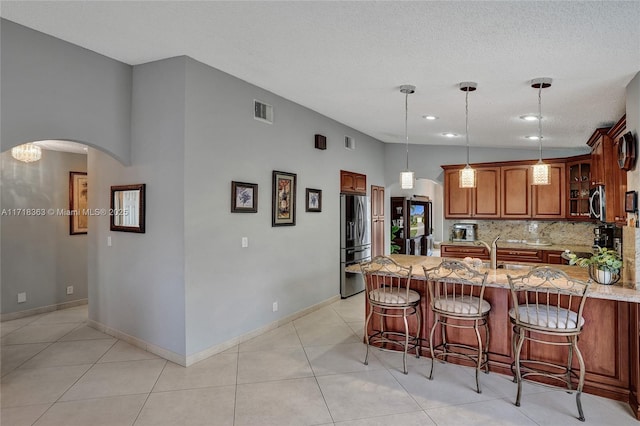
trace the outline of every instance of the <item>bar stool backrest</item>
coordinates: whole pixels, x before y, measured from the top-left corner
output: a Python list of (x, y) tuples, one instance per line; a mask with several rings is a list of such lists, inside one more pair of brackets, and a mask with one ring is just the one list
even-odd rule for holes
[[(586, 298), (586, 294), (591, 281), (583, 281), (571, 278), (564, 272), (555, 268), (543, 266), (533, 268), (528, 274), (514, 277), (507, 275), (509, 283), (514, 307), (519, 307), (515, 310), (515, 321), (516, 325), (542, 330), (552, 329), (559, 332), (579, 332), (582, 327), (581, 320)], [(522, 311), (524, 307), (528, 318), (522, 318)]]
[(364, 276), (367, 296), (371, 302), (380, 305), (390, 305), (407, 304), (410, 299), (409, 295), (410, 285), (412, 274), (412, 266), (407, 267), (400, 265), (390, 258), (385, 256), (377, 256), (370, 261), (361, 264), (361, 270)]
[[(440, 311), (450, 313), (450, 311), (440, 309), (441, 306), (459, 306), (473, 301), (475, 307), (467, 312), (458, 312), (463, 316), (476, 316), (482, 312), (482, 303), (488, 272), (483, 273), (471, 268), (462, 262), (454, 260), (443, 260), (438, 266), (430, 269), (424, 268), (424, 272), (428, 282), (431, 309), (435, 311)], [(473, 295), (478, 299), (470, 299)]]

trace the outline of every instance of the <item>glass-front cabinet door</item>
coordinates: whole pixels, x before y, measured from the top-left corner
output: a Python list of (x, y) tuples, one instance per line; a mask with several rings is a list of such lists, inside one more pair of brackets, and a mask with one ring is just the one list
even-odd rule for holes
[(587, 159), (567, 163), (568, 192), (568, 201), (567, 218), (573, 220), (590, 220), (589, 209), (589, 195), (591, 172), (591, 161)]

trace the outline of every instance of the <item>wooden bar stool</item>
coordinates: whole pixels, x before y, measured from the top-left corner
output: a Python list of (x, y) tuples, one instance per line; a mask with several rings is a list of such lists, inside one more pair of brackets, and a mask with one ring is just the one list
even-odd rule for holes
[[(405, 267), (398, 264), (389, 257), (379, 256), (366, 263), (361, 263), (361, 269), (365, 279), (366, 291), (370, 307), (365, 326), (365, 335), (367, 350), (364, 364), (368, 366), (369, 345), (376, 342), (383, 346), (390, 345), (400, 346), (403, 350), (403, 373), (407, 374), (406, 354), (408, 350), (415, 350), (417, 359), (419, 358), (421, 347), (421, 325), (420, 294), (409, 288), (412, 274), (412, 267)], [(404, 325), (404, 332), (386, 329), (385, 323), (387, 318), (402, 318)], [(415, 337), (409, 335), (408, 317), (416, 314), (417, 322), (417, 329)], [(374, 314), (380, 316), (379, 330), (374, 329), (372, 335), (368, 332), (370, 321)]]
[[(512, 368), (518, 387), (515, 405), (520, 406), (522, 391), (522, 380), (530, 376), (540, 376), (564, 383), (570, 392), (574, 390), (574, 381), (577, 380), (576, 393), (576, 402), (580, 421), (585, 420), (580, 397), (583, 389), (585, 374), (584, 360), (578, 346), (578, 338), (585, 322), (582, 314), (590, 281), (585, 282), (568, 277), (563, 271), (549, 267), (541, 266), (532, 269), (528, 274), (516, 277), (508, 276), (509, 283), (514, 307), (508, 312), (513, 326), (513, 336), (512, 341), (514, 357)], [(568, 347), (568, 357), (566, 365), (562, 365), (540, 360), (521, 358), (521, 352), (525, 340), (548, 345)], [(580, 372), (576, 372), (573, 366), (573, 356), (574, 352), (578, 361)]]
[[(488, 374), (488, 357), (489, 331), (487, 320), (491, 305), (483, 298), (488, 272), (481, 273), (469, 267), (460, 261), (450, 260), (443, 260), (438, 267), (427, 269), (423, 267), (428, 283), (430, 306), (435, 316), (429, 339), (430, 343), (432, 362), (429, 380), (433, 380), (433, 370), (436, 359), (440, 358), (445, 362), (449, 356), (465, 358), (475, 363), (476, 367), (476, 391), (481, 394), (479, 378), (479, 372), (483, 367)], [(462, 329), (473, 329), (477, 339), (477, 347), (461, 343), (453, 343), (447, 340), (447, 327)], [(441, 327), (442, 342), (434, 347), (434, 336), (438, 323)], [(483, 326), (485, 330), (485, 340), (484, 345), (479, 330)], [(447, 322), (450, 318), (456, 322)]]

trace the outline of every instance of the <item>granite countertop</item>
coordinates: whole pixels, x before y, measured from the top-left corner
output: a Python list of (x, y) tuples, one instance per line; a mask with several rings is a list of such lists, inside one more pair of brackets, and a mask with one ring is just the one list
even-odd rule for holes
[[(621, 281), (613, 285), (602, 285), (594, 282), (590, 287), (588, 293), (588, 297), (621, 301), (636, 303), (640, 303), (640, 290), (635, 290), (635, 283), (625, 283)], [(436, 257), (401, 255), (395, 254), (390, 257), (400, 264), (406, 266), (413, 266), (413, 274), (416, 280), (425, 280), (424, 272), (422, 267), (430, 268), (435, 267), (442, 261), (442, 257)], [(482, 269), (480, 271), (488, 271), (487, 287), (509, 288), (507, 275), (516, 276), (526, 274), (528, 270)], [(561, 265), (547, 265), (565, 271), (570, 277), (586, 281), (589, 277), (587, 269), (575, 266)], [(361, 273), (359, 265), (351, 265), (345, 269), (350, 272)], [(522, 265), (533, 266), (540, 266), (545, 264), (533, 264), (521, 263)]]
[[(527, 244), (520, 240), (504, 240), (500, 239), (497, 242), (497, 248), (516, 249), (545, 250), (559, 251), (570, 250), (571, 252), (592, 253), (594, 249), (589, 245), (576, 245), (556, 243), (549, 245), (539, 245)], [(472, 242), (450, 242), (444, 241), (440, 243), (440, 245), (471, 246), (477, 246), (477, 244)], [(485, 241), (490, 244), (492, 241)]]

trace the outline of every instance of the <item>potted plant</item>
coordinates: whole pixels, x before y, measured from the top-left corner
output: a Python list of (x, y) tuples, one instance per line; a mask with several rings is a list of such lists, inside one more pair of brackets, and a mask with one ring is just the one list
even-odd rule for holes
[(568, 255), (571, 265), (576, 265), (589, 268), (590, 277), (600, 284), (613, 284), (619, 280), (620, 276), (619, 272), (622, 265), (622, 260), (617, 251), (603, 247), (598, 247), (598, 250), (590, 258), (580, 258), (576, 255), (572, 253)]
[(397, 238), (397, 234), (400, 228), (396, 225), (392, 225), (391, 228), (391, 236), (390, 253), (393, 254), (400, 253), (401, 246), (396, 243), (395, 240)]

